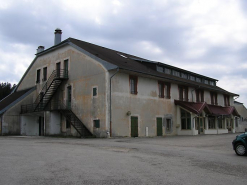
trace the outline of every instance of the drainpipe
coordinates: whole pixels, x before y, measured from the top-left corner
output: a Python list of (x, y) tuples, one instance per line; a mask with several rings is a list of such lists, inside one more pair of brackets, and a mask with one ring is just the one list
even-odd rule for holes
[(111, 102), (111, 81), (114, 76), (119, 72), (119, 67), (118, 67), (116, 72), (110, 77), (110, 138), (112, 135), (112, 115)]

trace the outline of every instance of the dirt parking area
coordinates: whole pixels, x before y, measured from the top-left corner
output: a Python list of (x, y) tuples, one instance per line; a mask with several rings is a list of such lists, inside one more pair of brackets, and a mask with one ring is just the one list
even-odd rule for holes
[(240, 157), (236, 155), (232, 148), (231, 142), (235, 138), (237, 134), (225, 134), (223, 135), (178, 136), (166, 137), (144, 138), (128, 138), (94, 139), (61, 138), (47, 137), (31, 137), (11, 136), (0, 137), (0, 184), (6, 185), (25, 184), (109, 184), (172, 184), (176, 185), (193, 184), (223, 184), (247, 184), (247, 157)]

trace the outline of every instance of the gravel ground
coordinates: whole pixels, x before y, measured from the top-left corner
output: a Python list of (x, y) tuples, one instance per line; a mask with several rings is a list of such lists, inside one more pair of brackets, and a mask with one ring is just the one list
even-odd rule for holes
[(232, 148), (231, 142), (237, 134), (224, 134), (222, 135), (179, 136), (146, 138), (128, 138), (94, 139), (61, 138), (47, 137), (39, 137), (5, 136), (0, 137), (0, 185), (30, 184), (93, 184), (97, 185), (104, 184), (135, 184), (170, 184), (174, 185), (209, 184), (228, 185), (247, 184), (247, 157), (240, 157), (236, 155)]

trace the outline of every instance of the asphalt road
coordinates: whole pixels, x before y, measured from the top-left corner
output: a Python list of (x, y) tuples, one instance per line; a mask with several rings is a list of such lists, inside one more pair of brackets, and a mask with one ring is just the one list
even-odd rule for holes
[(104, 184), (112, 185), (121, 184), (152, 184), (191, 185), (196, 184), (239, 185), (247, 184), (247, 157), (240, 157), (236, 155), (232, 148), (231, 142), (237, 134), (226, 134), (222, 135), (182, 136), (147, 138), (126, 138), (104, 139), (86, 139), (64, 138), (42, 137), (0, 137), (0, 185), (31, 184), (44, 184), (48, 185), (53, 184), (93, 184), (97, 185)]

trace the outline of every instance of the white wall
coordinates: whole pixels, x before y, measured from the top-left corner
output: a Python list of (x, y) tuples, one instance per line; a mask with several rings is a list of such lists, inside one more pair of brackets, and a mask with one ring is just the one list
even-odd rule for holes
[(40, 135), (39, 134), (39, 117), (37, 116), (23, 116), (22, 114), (21, 119), (21, 135), (36, 136)]

